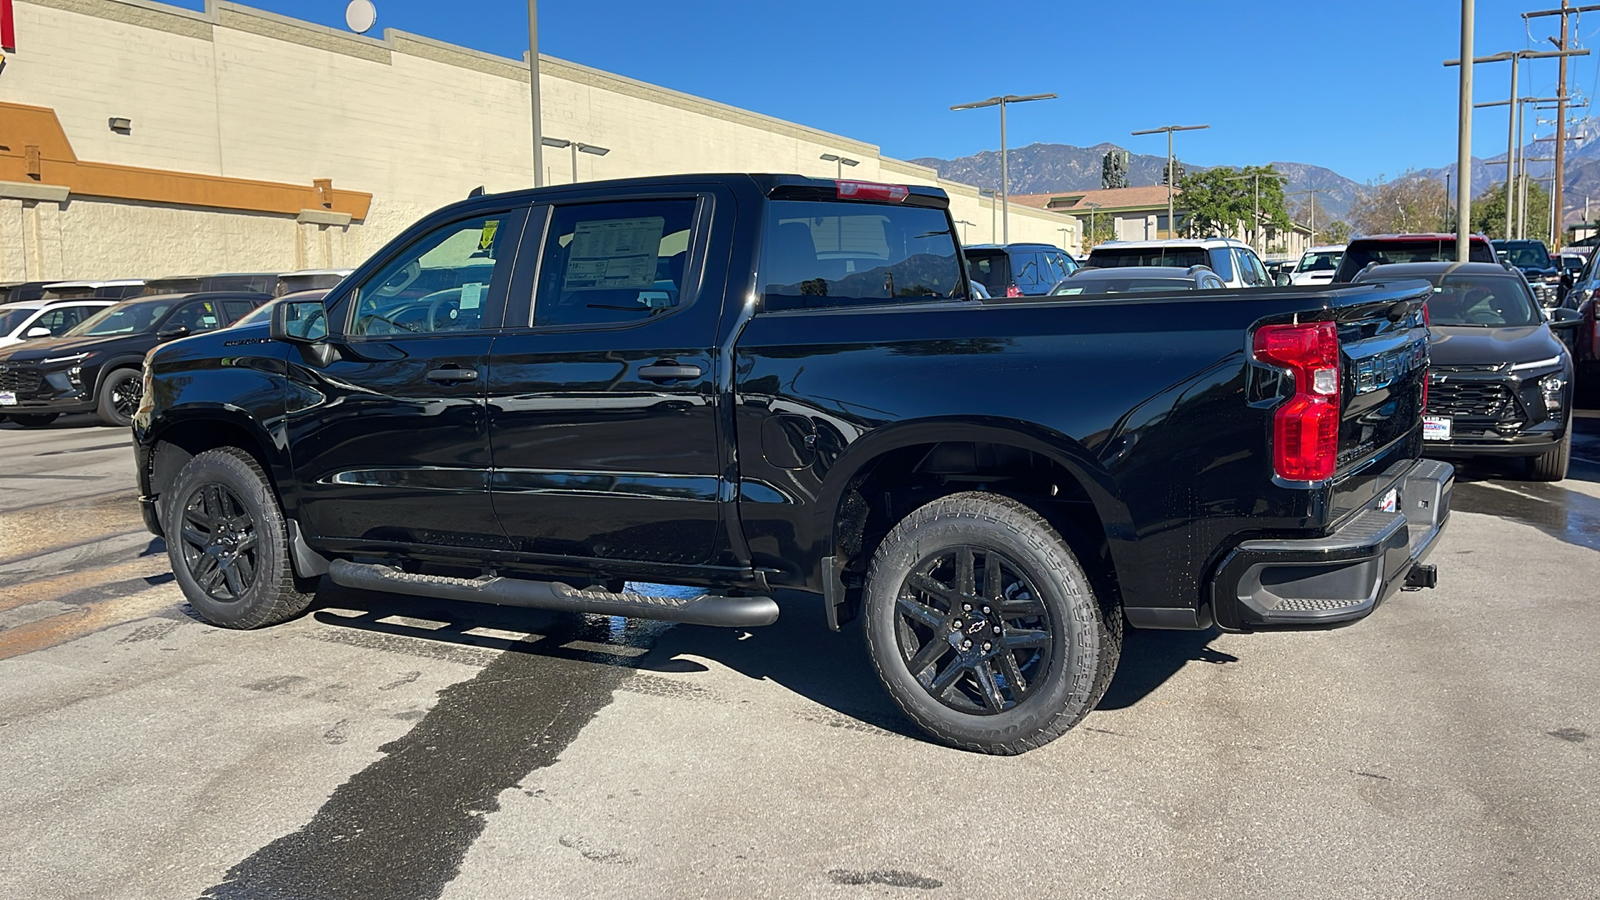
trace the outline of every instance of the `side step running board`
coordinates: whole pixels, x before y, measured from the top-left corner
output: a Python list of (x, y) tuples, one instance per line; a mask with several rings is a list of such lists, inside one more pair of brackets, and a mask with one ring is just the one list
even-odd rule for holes
[(773, 598), (757, 596), (733, 597), (712, 594), (683, 598), (577, 589), (561, 583), (494, 577), (470, 579), (410, 574), (391, 567), (333, 560), (327, 573), (333, 582), (346, 587), (427, 597), (522, 607), (650, 619), (720, 627), (751, 627), (769, 625), (778, 619), (779, 609)]

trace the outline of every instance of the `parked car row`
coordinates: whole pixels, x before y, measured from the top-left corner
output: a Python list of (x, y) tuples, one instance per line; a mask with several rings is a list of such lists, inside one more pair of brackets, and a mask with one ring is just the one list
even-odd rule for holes
[[(143, 395), (140, 370), (145, 354), (163, 342), (238, 324), (275, 297), (318, 297), (349, 272), (345, 270), (312, 270), (287, 273), (229, 274), (110, 283), (56, 283), (45, 287), (40, 298), (0, 304), (0, 420), (8, 419), (25, 427), (43, 427), (66, 413), (94, 413), (105, 423), (126, 428)], [(121, 297), (98, 296), (98, 292), (114, 289)], [(315, 290), (286, 290), (317, 286)]]

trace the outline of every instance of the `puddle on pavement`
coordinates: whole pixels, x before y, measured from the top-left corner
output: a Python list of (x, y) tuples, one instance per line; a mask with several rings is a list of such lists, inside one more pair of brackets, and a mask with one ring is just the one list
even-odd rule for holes
[(113, 495), (32, 507), (0, 513), (0, 561), (12, 561), (110, 536), (143, 530), (143, 523), (136, 495), (129, 491)]
[(1577, 546), (1600, 551), (1600, 500), (1562, 487), (1558, 484), (1532, 482), (1458, 481), (1452, 497), (1452, 510), (1492, 515), (1534, 526), (1546, 534)]

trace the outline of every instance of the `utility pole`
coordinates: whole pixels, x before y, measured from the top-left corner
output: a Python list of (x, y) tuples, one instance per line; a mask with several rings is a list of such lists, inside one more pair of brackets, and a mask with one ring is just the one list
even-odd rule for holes
[(1446, 229), (1451, 231), (1450, 206), (1449, 194), (1452, 175), (1448, 172), (1445, 173), (1446, 191), (1444, 217)]
[(1311, 245), (1316, 246), (1315, 212), (1315, 196), (1320, 193), (1331, 193), (1331, 189), (1307, 189), (1301, 191), (1287, 192), (1285, 196), (1291, 196), (1308, 195), (1310, 239)]
[(1090, 209), (1090, 228), (1088, 240), (1084, 241), (1084, 248), (1085, 252), (1098, 242), (1095, 236), (1097, 232), (1095, 226), (1095, 212), (1102, 204), (1094, 202), (1088, 202), (1083, 205)]
[[(1460, 59), (1458, 114), (1458, 189), (1457, 257), (1460, 262), (1469, 261), (1468, 226), (1470, 205), (1471, 157), (1471, 104), (1472, 100), (1474, 35), (1474, 0), (1462, 0), (1462, 11), (1460, 29)], [(1312, 236), (1314, 244), (1315, 230), (1313, 221)]]
[[(1563, 51), (1509, 51), (1487, 56), (1470, 58), (1473, 64), (1507, 61), (1511, 62), (1511, 92), (1505, 104), (1510, 106), (1507, 159), (1506, 204), (1506, 238), (1512, 237), (1513, 216), (1519, 169), (1517, 159), (1520, 154), (1521, 108), (1517, 94), (1518, 62), (1522, 60), (1588, 55), (1588, 50)], [(1460, 140), (1465, 142), (1458, 150), (1458, 194), (1457, 213), (1458, 261), (1466, 261), (1468, 231), (1470, 220), (1470, 149), (1471, 79), (1466, 73), (1473, 66), (1463, 66)], [(1470, 38), (1470, 21), (1463, 19), (1463, 47), (1467, 48)], [(1460, 59), (1444, 61), (1446, 67), (1460, 65)], [(1498, 102), (1476, 104), (1476, 108), (1503, 105)], [(1464, 0), (1464, 10), (1470, 6), (1472, 0)]]
[(1260, 202), (1259, 187), (1261, 177), (1276, 178), (1285, 182), (1289, 181), (1289, 176), (1280, 174), (1255, 172), (1226, 178), (1223, 180), (1232, 181), (1251, 179), (1254, 183), (1254, 216), (1251, 229), (1251, 241), (1253, 249), (1259, 254), (1264, 253), (1259, 241), (1260, 221)]
[[(1557, 94), (1558, 98), (1555, 166), (1553, 190), (1553, 199), (1560, 218), (1564, 219), (1564, 180), (1566, 105), (1568, 98), (1566, 57), (1560, 58)], [(1561, 16), (1561, 38), (1556, 44), (1559, 51), (1566, 52), (1569, 48), (1569, 17), (1587, 11), (1600, 10), (1600, 5), (1572, 7), (1569, 0), (1562, 0), (1562, 8), (1522, 14), (1526, 23), (1534, 18), (1556, 15)], [(1561, 234), (1563, 229), (1557, 228), (1557, 235)]]
[(1168, 138), (1167, 171), (1168, 225), (1167, 236), (1171, 238), (1176, 236), (1176, 224), (1174, 206), (1174, 196), (1176, 176), (1173, 149), (1173, 132), (1178, 131), (1209, 129), (1209, 124), (1187, 126), (1169, 125), (1151, 129), (1136, 131), (1130, 133), (1135, 136), (1165, 132)]
[(987, 195), (989, 198), (989, 203), (991, 210), (991, 235), (990, 244), (998, 243), (997, 227), (996, 220), (997, 207), (996, 200), (997, 192), (993, 190), (979, 188), (980, 197)]

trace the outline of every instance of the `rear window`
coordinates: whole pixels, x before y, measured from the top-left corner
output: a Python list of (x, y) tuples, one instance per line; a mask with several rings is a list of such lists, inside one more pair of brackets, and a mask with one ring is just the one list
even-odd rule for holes
[[(1370, 264), (1386, 265), (1417, 262), (1455, 261), (1456, 243), (1453, 239), (1422, 239), (1355, 242), (1347, 247), (1334, 279), (1345, 283)], [(1498, 263), (1495, 253), (1480, 241), (1469, 241), (1470, 262)]]
[(1211, 261), (1207, 252), (1203, 247), (1178, 247), (1117, 248), (1113, 247), (1096, 247), (1091, 253), (1087, 265), (1102, 268), (1145, 266), (1164, 266), (1188, 268), (1197, 265), (1211, 266)]
[(1010, 283), (1009, 256), (1005, 251), (966, 251), (969, 277), (972, 281), (983, 284), (992, 296), (1004, 296)]
[(961, 265), (946, 211), (939, 209), (818, 201), (772, 201), (768, 207), (762, 269), (766, 308), (772, 310), (921, 301), (962, 296)]
[(1544, 319), (1520, 276), (1457, 275), (1442, 278), (1426, 305), (1433, 326), (1459, 326), (1508, 327), (1539, 325)]
[(1134, 277), (1119, 279), (1098, 279), (1081, 283), (1074, 283), (1076, 279), (1069, 280), (1059, 285), (1050, 293), (1054, 296), (1070, 296), (1120, 293), (1163, 292), (1193, 290), (1196, 286), (1194, 281), (1189, 279), (1167, 278)]

